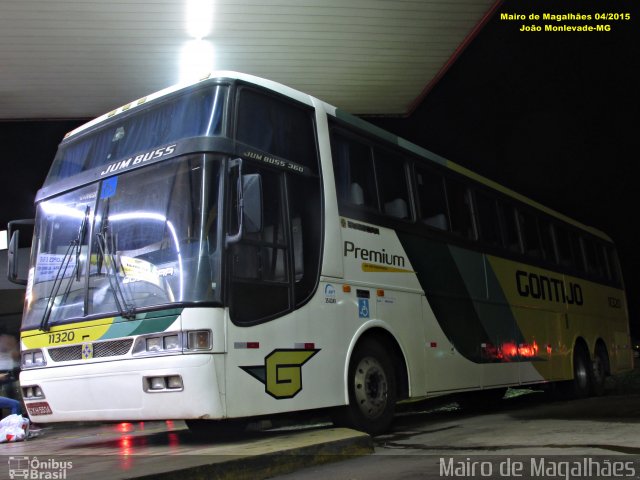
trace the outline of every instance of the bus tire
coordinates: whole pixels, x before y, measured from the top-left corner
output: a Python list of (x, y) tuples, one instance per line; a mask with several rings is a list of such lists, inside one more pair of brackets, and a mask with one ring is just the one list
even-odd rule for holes
[(595, 396), (602, 396), (605, 392), (605, 383), (607, 374), (606, 367), (607, 364), (606, 353), (603, 346), (597, 345), (592, 363), (592, 371), (591, 394)]
[(561, 397), (569, 399), (585, 398), (589, 396), (592, 386), (592, 366), (586, 348), (579, 344), (574, 347), (573, 358), (573, 379), (561, 384), (560, 393)]
[(357, 346), (351, 357), (348, 375), (348, 382), (349, 404), (342, 412), (342, 421), (338, 422), (373, 435), (385, 432), (390, 426), (394, 417), (396, 398), (396, 382), (395, 373), (391, 359), (387, 352), (380, 343), (372, 339), (367, 339)]

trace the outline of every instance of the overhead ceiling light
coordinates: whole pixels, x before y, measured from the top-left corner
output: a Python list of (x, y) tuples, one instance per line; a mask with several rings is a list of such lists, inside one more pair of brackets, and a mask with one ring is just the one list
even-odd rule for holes
[(201, 39), (207, 36), (211, 32), (213, 12), (212, 0), (187, 0), (187, 7), (186, 17), (187, 27), (187, 32), (192, 38)]

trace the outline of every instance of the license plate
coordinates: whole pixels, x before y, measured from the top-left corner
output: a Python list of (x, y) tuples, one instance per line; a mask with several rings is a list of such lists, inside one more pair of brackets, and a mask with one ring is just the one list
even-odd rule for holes
[(28, 410), (30, 415), (34, 416), (43, 415), (51, 415), (52, 411), (48, 403), (49, 402), (38, 402), (34, 403), (25, 404)]

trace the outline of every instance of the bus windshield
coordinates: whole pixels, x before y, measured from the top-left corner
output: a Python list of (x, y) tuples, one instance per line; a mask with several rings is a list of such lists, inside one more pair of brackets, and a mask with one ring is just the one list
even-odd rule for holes
[(199, 154), (184, 157), (121, 174), (45, 201), (38, 205), (34, 238), (33, 259), (27, 287), (27, 299), (23, 324), (24, 329), (38, 327), (45, 329), (52, 324), (83, 319), (87, 316), (101, 314), (130, 316), (141, 308), (188, 302), (218, 302), (220, 297), (220, 221), (218, 195), (221, 190), (220, 160), (214, 155)]

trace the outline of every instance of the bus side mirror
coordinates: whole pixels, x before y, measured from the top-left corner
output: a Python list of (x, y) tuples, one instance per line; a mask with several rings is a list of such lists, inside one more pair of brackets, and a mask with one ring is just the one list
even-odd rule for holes
[(261, 174), (247, 174), (242, 176), (243, 202), (242, 214), (243, 218), (244, 232), (249, 233), (257, 233), (262, 232), (263, 218), (262, 187)]
[(232, 179), (232, 185), (235, 184), (236, 196), (232, 200), (232, 205), (235, 205), (237, 224), (235, 234), (227, 234), (225, 242), (226, 246), (239, 242), (242, 238), (244, 233), (259, 233), (262, 229), (263, 211), (262, 194), (262, 180), (260, 174), (242, 174), (242, 157), (229, 162), (229, 175)]
[(15, 220), (8, 223), (7, 235), (10, 240), (8, 246), (7, 257), (8, 261), (7, 268), (7, 277), (10, 282), (21, 285), (27, 285), (27, 278), (19, 277), (19, 260), (20, 238), (20, 230), (31, 230), (34, 224), (34, 219), (24, 219), (22, 220)]

